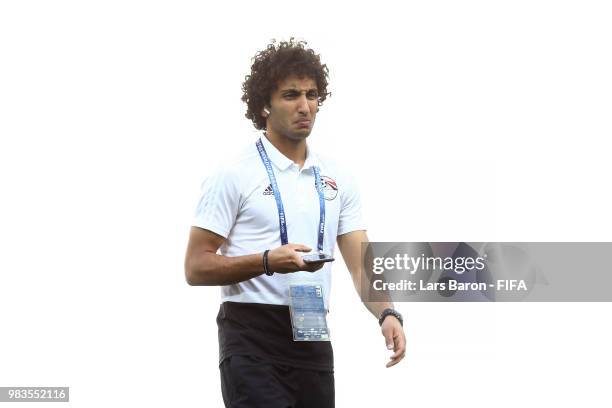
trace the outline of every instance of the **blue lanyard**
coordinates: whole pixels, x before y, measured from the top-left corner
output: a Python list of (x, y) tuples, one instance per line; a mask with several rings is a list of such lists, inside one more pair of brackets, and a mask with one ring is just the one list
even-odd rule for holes
[[(268, 174), (271, 185), (277, 206), (279, 217), (280, 233), (282, 245), (288, 244), (286, 218), (284, 208), (275, 176), (271, 163), (260, 138), (256, 143), (259, 154)], [(323, 252), (323, 245), (325, 222), (325, 202), (323, 194), (323, 186), (321, 182), (320, 171), (317, 166), (313, 166), (313, 168), (315, 179), (315, 187), (318, 193), (320, 208), (320, 218), (318, 232), (318, 248), (319, 252)]]

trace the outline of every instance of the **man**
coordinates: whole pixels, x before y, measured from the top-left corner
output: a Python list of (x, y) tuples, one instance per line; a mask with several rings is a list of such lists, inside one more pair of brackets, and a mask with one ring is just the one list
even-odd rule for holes
[[(303, 256), (310, 252), (333, 254), (336, 241), (358, 291), (362, 272), (360, 243), (368, 241), (361, 219), (359, 195), (350, 178), (331, 161), (311, 151), (305, 141), (312, 130), (319, 107), (327, 97), (328, 70), (314, 51), (293, 40), (270, 45), (254, 57), (251, 72), (243, 84), (243, 100), (247, 105), (247, 116), (264, 135), (206, 181), (190, 234), (185, 263), (186, 278), (190, 285), (221, 285), (222, 302), (218, 316), (222, 394), (226, 407), (334, 407), (333, 355), (325, 321), (331, 280), (331, 262), (305, 262)], [(394, 350), (387, 367), (397, 364), (404, 356), (405, 340), (401, 318), (390, 303), (365, 303), (380, 323), (387, 347)]]

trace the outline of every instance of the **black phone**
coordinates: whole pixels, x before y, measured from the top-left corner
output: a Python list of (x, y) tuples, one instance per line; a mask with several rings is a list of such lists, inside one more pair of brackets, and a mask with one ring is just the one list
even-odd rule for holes
[(307, 254), (302, 257), (304, 262), (308, 264), (312, 263), (316, 263), (329, 262), (334, 261), (334, 258), (330, 255), (322, 253), (316, 253), (312, 254)]

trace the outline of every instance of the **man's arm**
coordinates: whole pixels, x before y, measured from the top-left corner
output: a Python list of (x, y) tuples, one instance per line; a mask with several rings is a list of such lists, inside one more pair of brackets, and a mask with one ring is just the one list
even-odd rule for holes
[[(232, 257), (221, 256), (216, 253), (226, 239), (208, 230), (197, 227), (192, 227), (190, 233), (185, 260), (185, 274), (187, 282), (191, 285), (228, 285), (251, 279), (264, 273), (263, 260), (263, 253)], [(313, 272), (321, 268), (324, 264), (304, 264), (300, 252), (310, 252), (310, 247), (299, 244), (288, 244), (271, 250), (268, 254), (268, 263), (270, 271), (278, 273), (289, 273), (299, 271), (309, 271)]]
[[(350, 273), (356, 291), (361, 295), (361, 283), (362, 279), (370, 279), (366, 275), (363, 269), (363, 261), (361, 251), (361, 244), (369, 241), (365, 231), (354, 231), (337, 237), (338, 246), (347, 267)], [(404, 332), (399, 320), (392, 316), (389, 316), (384, 319), (381, 330), (386, 342), (388, 349), (392, 349), (395, 351), (391, 357), (391, 361), (387, 364), (387, 368), (396, 364), (404, 358), (406, 342)], [(382, 313), (387, 308), (393, 308), (393, 304), (391, 301), (383, 302), (367, 302), (363, 302), (366, 307), (378, 320)]]

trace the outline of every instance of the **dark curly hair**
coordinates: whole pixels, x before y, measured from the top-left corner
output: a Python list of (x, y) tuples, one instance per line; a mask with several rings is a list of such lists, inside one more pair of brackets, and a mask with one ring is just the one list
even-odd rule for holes
[(322, 104), (331, 93), (327, 93), (328, 79), (328, 67), (320, 62), (320, 56), (311, 49), (306, 47), (307, 41), (297, 41), (292, 38), (288, 41), (281, 41), (277, 45), (275, 39), (262, 51), (258, 52), (252, 60), (251, 74), (246, 76), (242, 85), (243, 95), (241, 99), (247, 104), (246, 118), (252, 121), (257, 130), (266, 130), (266, 118), (262, 117), (261, 113), (264, 107), (269, 104), (271, 95), (281, 81), (292, 75), (296, 75), (300, 78), (310, 78), (316, 81), (318, 90), (318, 106)]

